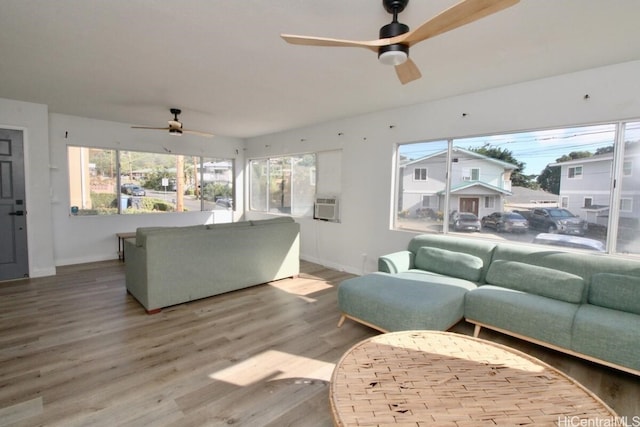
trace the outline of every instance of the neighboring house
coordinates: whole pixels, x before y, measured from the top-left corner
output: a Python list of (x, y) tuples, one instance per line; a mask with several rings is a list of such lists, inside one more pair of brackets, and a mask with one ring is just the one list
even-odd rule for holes
[[(233, 165), (231, 161), (223, 160), (222, 161), (206, 162), (203, 165), (204, 168), (203, 173), (203, 182), (209, 182), (231, 184), (233, 180)], [(198, 170), (200, 169), (198, 164)]]
[(511, 190), (512, 194), (505, 198), (505, 210), (524, 210), (545, 207), (558, 207), (558, 195), (542, 190), (536, 190), (524, 187), (513, 186)]
[[(567, 209), (591, 223), (606, 225), (608, 220), (611, 194), (610, 190), (613, 170), (613, 152), (569, 161), (551, 164), (548, 166), (561, 168), (559, 201), (560, 206)], [(621, 192), (619, 220), (635, 222), (640, 218), (640, 144), (636, 143), (627, 147), (622, 167), (622, 181), (619, 187)]]
[[(518, 166), (460, 148), (453, 148), (453, 155), (451, 161), (451, 187), (448, 211), (471, 212), (481, 217), (490, 213), (503, 210), (504, 197), (511, 194), (511, 174)], [(446, 150), (407, 162), (401, 166), (400, 177), (400, 191), (399, 210), (414, 216), (421, 212), (445, 212), (445, 193), (447, 165), (446, 158)]]

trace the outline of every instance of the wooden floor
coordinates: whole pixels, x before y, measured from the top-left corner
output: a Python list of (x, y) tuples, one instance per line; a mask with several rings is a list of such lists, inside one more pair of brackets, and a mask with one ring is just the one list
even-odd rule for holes
[[(61, 267), (55, 277), (0, 283), (0, 426), (141, 426), (145, 425), (170, 426), (332, 426), (328, 402), (328, 382), (335, 363), (349, 347), (377, 332), (350, 321), (337, 329), (336, 286), (349, 275), (303, 261), (301, 277), (281, 281), (173, 307), (154, 315), (147, 315), (142, 308), (125, 290), (123, 263), (116, 261)], [(640, 379), (532, 345), (500, 334), (483, 331), (481, 337), (522, 349), (569, 374), (592, 390), (630, 422), (640, 422)], [(471, 335), (471, 326), (462, 322), (453, 329)]]

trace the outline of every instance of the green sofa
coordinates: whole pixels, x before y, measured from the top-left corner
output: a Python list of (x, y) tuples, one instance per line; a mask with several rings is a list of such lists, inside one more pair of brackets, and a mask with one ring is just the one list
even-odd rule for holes
[(601, 254), (580, 253), (505, 243), (494, 243), (455, 236), (421, 235), (411, 239), (407, 250), (379, 257), (379, 272), (347, 280), (340, 284), (338, 292), (338, 306), (342, 313), (340, 324), (350, 318), (383, 331), (418, 329), (432, 329), (445, 330), (463, 319), (475, 325), (474, 335), (478, 336), (482, 326), (640, 376), (640, 262)]
[(136, 229), (136, 238), (126, 240), (124, 248), (126, 261), (125, 266), (127, 291), (150, 313), (158, 312), (162, 308), (288, 277), (298, 276), (299, 272), (299, 224), (289, 217), (279, 217), (273, 219), (220, 224), (179, 227), (146, 227)]

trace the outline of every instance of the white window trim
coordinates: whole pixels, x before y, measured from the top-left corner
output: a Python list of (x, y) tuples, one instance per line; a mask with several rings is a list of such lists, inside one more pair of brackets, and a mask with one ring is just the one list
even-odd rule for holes
[(471, 168), (470, 171), (470, 176), (471, 180), (474, 180), (473, 178), (474, 174), (474, 171), (477, 171), (477, 179), (474, 179), (477, 181), (481, 180), (480, 179), (480, 168)]
[[(568, 167), (567, 172), (567, 179), (582, 179), (583, 173), (584, 173), (584, 169), (582, 165), (575, 165), (577, 166), (572, 166)], [(574, 172), (574, 176), (570, 176), (570, 172), (573, 168)], [(576, 169), (580, 168), (580, 173), (578, 174), (575, 173)]]
[[(424, 167), (415, 167), (413, 170), (413, 181), (416, 182), (424, 182), (428, 181), (429, 176), (428, 175), (428, 168)], [(423, 169), (425, 172), (425, 179), (416, 179), (416, 171), (418, 171), (418, 170), (422, 171)], [(422, 176), (422, 173), (420, 173), (420, 176)]]

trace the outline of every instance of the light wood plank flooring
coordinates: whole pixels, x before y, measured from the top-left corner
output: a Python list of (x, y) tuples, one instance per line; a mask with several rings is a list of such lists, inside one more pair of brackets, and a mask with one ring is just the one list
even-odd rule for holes
[[(332, 426), (328, 403), (328, 381), (335, 363), (349, 347), (378, 332), (350, 321), (337, 329), (336, 286), (350, 275), (305, 262), (301, 264), (302, 274), (297, 278), (284, 280), (165, 309), (159, 314), (147, 315), (142, 308), (125, 290), (123, 263), (115, 261), (60, 267), (55, 277), (0, 283), (0, 426), (141, 426), (145, 425), (164, 426)], [(480, 336), (518, 348), (557, 367), (586, 385), (630, 422), (640, 415), (640, 379), (489, 331), (483, 331)], [(461, 322), (454, 331), (471, 335), (472, 326)]]

